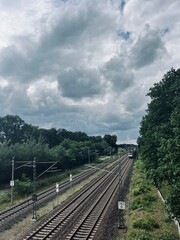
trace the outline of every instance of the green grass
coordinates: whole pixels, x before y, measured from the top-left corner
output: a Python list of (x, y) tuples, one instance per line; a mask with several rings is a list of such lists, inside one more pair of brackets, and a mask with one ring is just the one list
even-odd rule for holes
[(159, 197), (156, 189), (150, 180), (147, 179), (144, 171), (142, 161), (138, 159), (135, 163), (134, 168), (131, 184), (129, 196), (129, 206), (128, 213), (129, 217), (128, 224), (127, 240), (176, 240), (180, 239), (175, 225), (168, 214), (165, 210), (164, 206)]
[(10, 200), (10, 191), (5, 190), (1, 190), (3, 191), (0, 191), (0, 210), (1, 210), (9, 206)]

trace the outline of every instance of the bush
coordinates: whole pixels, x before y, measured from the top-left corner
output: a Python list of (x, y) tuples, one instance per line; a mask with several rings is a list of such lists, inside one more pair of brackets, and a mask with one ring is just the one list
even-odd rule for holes
[(32, 188), (30, 179), (29, 179), (25, 177), (24, 176), (21, 182), (19, 179), (15, 181), (15, 190), (19, 196), (22, 196), (27, 195), (31, 193), (32, 193)]
[(158, 237), (157, 235), (156, 240), (176, 240), (180, 239), (173, 234), (174, 233), (169, 232), (166, 232), (158, 234)]
[(146, 184), (141, 183), (137, 184), (137, 185), (132, 191), (133, 195), (136, 196), (146, 193), (151, 190), (150, 189), (150, 187)]
[(133, 210), (137, 209), (142, 207), (142, 202), (140, 198), (138, 198), (134, 199), (131, 203), (130, 209), (131, 208)]
[(149, 194), (147, 194), (142, 197), (143, 198), (138, 197), (133, 200), (131, 204), (131, 209), (134, 210), (139, 208), (148, 209), (149, 209), (154, 201), (156, 201), (156, 197), (153, 196)]
[(8, 192), (1, 192), (0, 195), (0, 204), (3, 203), (9, 202), (10, 200), (10, 193)]
[(153, 204), (156, 200), (156, 197), (152, 196), (154, 195), (147, 194), (143, 196), (142, 200), (142, 204), (145, 209), (150, 209), (152, 206), (152, 202)]
[(153, 230), (155, 228), (159, 228), (159, 225), (154, 219), (150, 218), (145, 218), (147, 219), (142, 219), (134, 221), (133, 223), (133, 227), (136, 228), (147, 230)]
[(156, 197), (152, 195), (148, 194), (146, 194), (145, 196), (144, 194), (143, 200), (144, 202), (151, 203), (156, 201)]
[(153, 240), (152, 235), (148, 232), (144, 230), (133, 230), (129, 233), (128, 238), (128, 240)]
[(163, 220), (165, 223), (168, 223), (172, 221), (172, 219), (170, 215), (171, 214), (165, 213)]

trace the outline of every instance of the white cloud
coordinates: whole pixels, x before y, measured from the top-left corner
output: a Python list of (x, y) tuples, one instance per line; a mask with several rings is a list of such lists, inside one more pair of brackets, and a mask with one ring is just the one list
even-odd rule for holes
[(137, 138), (139, 125), (142, 116), (145, 112), (146, 105), (149, 100), (145, 95), (155, 82), (160, 81), (165, 73), (172, 67), (179, 68), (180, 57), (178, 53), (180, 49), (179, 41), (180, 37), (180, 19), (179, 15), (180, 1), (176, 0), (171, 1), (167, 0), (129, 0), (125, 1), (109, 0), (100, 1), (74, 0), (41, 0), (37, 1), (9, 0), (1, 0), (0, 5), (1, 10), (0, 17), (0, 103), (1, 101), (0, 116), (8, 114), (16, 114), (23, 118), (26, 122), (47, 127), (65, 128), (73, 131), (80, 130), (92, 134), (116, 133), (120, 141), (131, 141)]
[(29, 98), (31, 102), (33, 107), (37, 109), (42, 108), (49, 109), (54, 108), (54, 105), (56, 105), (56, 100), (58, 93), (57, 86), (57, 82), (51, 82), (47, 80), (49, 79), (44, 79), (36, 81), (27, 88), (27, 95)]

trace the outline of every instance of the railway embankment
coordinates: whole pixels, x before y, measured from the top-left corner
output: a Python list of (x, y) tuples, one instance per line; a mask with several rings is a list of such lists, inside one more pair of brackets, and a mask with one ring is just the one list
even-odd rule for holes
[(177, 227), (174, 223), (171, 217), (167, 212), (163, 203), (158, 193), (156, 188), (151, 181), (147, 179), (145, 171), (143, 167), (143, 164), (141, 160), (136, 160), (134, 166), (130, 189), (127, 199), (126, 207), (126, 219), (127, 231), (125, 239), (130, 240), (176, 240), (180, 239)]

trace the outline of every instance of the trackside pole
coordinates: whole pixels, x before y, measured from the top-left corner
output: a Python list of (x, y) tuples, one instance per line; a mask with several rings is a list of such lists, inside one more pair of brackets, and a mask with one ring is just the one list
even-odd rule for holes
[(36, 158), (34, 158), (33, 163), (33, 193), (32, 197), (33, 205), (33, 215), (32, 220), (36, 221), (37, 218), (36, 213), (36, 204), (37, 200), (36, 187)]
[(124, 215), (125, 205), (125, 201), (123, 199), (123, 191), (122, 176), (122, 164), (120, 160), (119, 161), (119, 189), (118, 200), (119, 198), (118, 203), (118, 228), (122, 229), (126, 229)]
[(12, 177), (10, 182), (11, 190), (11, 206), (13, 203), (13, 195), (14, 181), (14, 166), (15, 162), (14, 161), (14, 156), (12, 159)]
[(59, 204), (59, 199), (58, 201), (59, 195), (59, 183), (56, 183), (56, 193), (57, 205)]

